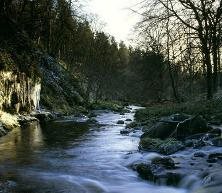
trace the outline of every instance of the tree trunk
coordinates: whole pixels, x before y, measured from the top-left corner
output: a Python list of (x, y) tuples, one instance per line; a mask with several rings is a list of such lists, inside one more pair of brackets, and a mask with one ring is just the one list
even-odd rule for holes
[(212, 90), (213, 92), (212, 85), (212, 68), (210, 55), (210, 51), (209, 51), (207, 46), (204, 46), (203, 50), (204, 56), (204, 62), (203, 60), (205, 67), (206, 65), (207, 70), (206, 74), (207, 90), (207, 99), (209, 100), (213, 98), (213, 94)]
[[(170, 77), (171, 83), (172, 88), (174, 97), (176, 100), (177, 101), (179, 102), (179, 98), (176, 90), (175, 81), (173, 75), (171, 66), (170, 61), (170, 50), (169, 43), (170, 39), (169, 24), (170, 20), (169, 22), (170, 17), (169, 19), (170, 15), (169, 17), (169, 9), (167, 9), (167, 14), (168, 16), (166, 29), (167, 33), (167, 64)], [(169, 3), (167, 0), (167, 7)]]
[(212, 49), (213, 63), (213, 92), (216, 93), (218, 89), (218, 51), (219, 43), (216, 29), (216, 25), (213, 29), (212, 45)]
[(213, 50), (213, 92), (216, 93), (218, 89), (218, 59), (217, 50), (215, 47)]

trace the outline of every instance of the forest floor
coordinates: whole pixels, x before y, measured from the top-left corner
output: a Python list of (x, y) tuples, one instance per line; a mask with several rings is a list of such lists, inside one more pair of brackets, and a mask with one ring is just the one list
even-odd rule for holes
[(137, 111), (135, 116), (137, 123), (141, 124), (149, 124), (156, 121), (160, 118), (166, 116), (168, 116), (174, 114), (181, 114), (196, 115), (200, 115), (210, 123), (217, 124), (222, 124), (222, 97), (218, 97), (211, 100), (197, 100), (180, 103), (170, 102), (163, 103), (150, 105), (144, 108)]

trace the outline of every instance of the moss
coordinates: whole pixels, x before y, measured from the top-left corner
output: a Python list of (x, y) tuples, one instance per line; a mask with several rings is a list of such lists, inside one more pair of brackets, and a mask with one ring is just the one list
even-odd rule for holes
[(126, 128), (134, 128), (142, 126), (138, 123), (136, 122), (132, 122), (128, 124), (127, 123)]
[(200, 101), (187, 102), (183, 103), (177, 103), (163, 104), (151, 106), (147, 107), (148, 108), (138, 110), (135, 115), (136, 121), (141, 122), (148, 122), (148, 123), (152, 120), (156, 120), (160, 118), (160, 117), (167, 116), (178, 113), (183, 113), (191, 115), (202, 115), (205, 119), (209, 121), (213, 119), (218, 119), (222, 122), (222, 99), (221, 98), (208, 101), (204, 100)]
[(184, 145), (179, 141), (173, 138), (169, 138), (165, 140), (157, 139), (159, 138), (154, 139), (147, 137), (140, 139), (140, 141), (139, 148), (143, 150), (152, 151), (160, 153), (167, 155), (172, 154), (184, 148)]
[(93, 110), (109, 110), (117, 112), (123, 112), (125, 111), (124, 107), (122, 103), (118, 101), (105, 101), (99, 100), (101, 101), (98, 101), (94, 103), (90, 104), (89, 108)]

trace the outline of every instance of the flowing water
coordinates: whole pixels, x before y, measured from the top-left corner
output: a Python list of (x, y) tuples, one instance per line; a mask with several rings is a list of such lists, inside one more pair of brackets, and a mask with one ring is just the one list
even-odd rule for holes
[(15, 130), (6, 136), (0, 139), (0, 175), (4, 180), (8, 180), (16, 193), (151, 193), (185, 193), (185, 190), (162, 186), (158, 186), (150, 183), (139, 178), (136, 172), (135, 172), (127, 166), (142, 155), (137, 152), (140, 132), (126, 136), (119, 133), (125, 126), (116, 124), (117, 120), (133, 119), (135, 107), (132, 107), (132, 112), (122, 115), (110, 112), (98, 112), (97, 121), (102, 125), (98, 126), (88, 125), (86, 123), (73, 121), (72, 119), (54, 121), (42, 126), (37, 123), (28, 124), (23, 129)]

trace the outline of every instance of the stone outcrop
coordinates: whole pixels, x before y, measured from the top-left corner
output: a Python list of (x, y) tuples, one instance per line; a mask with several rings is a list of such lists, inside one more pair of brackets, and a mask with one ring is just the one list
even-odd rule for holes
[(40, 109), (40, 104), (39, 106), (40, 99), (41, 83), (40, 78), (34, 80), (30, 78), (24, 73), (14, 73), (11, 71), (1, 71), (0, 74), (0, 110), (6, 110), (12, 112), (18, 113), (22, 111), (27, 112), (29, 112)]

